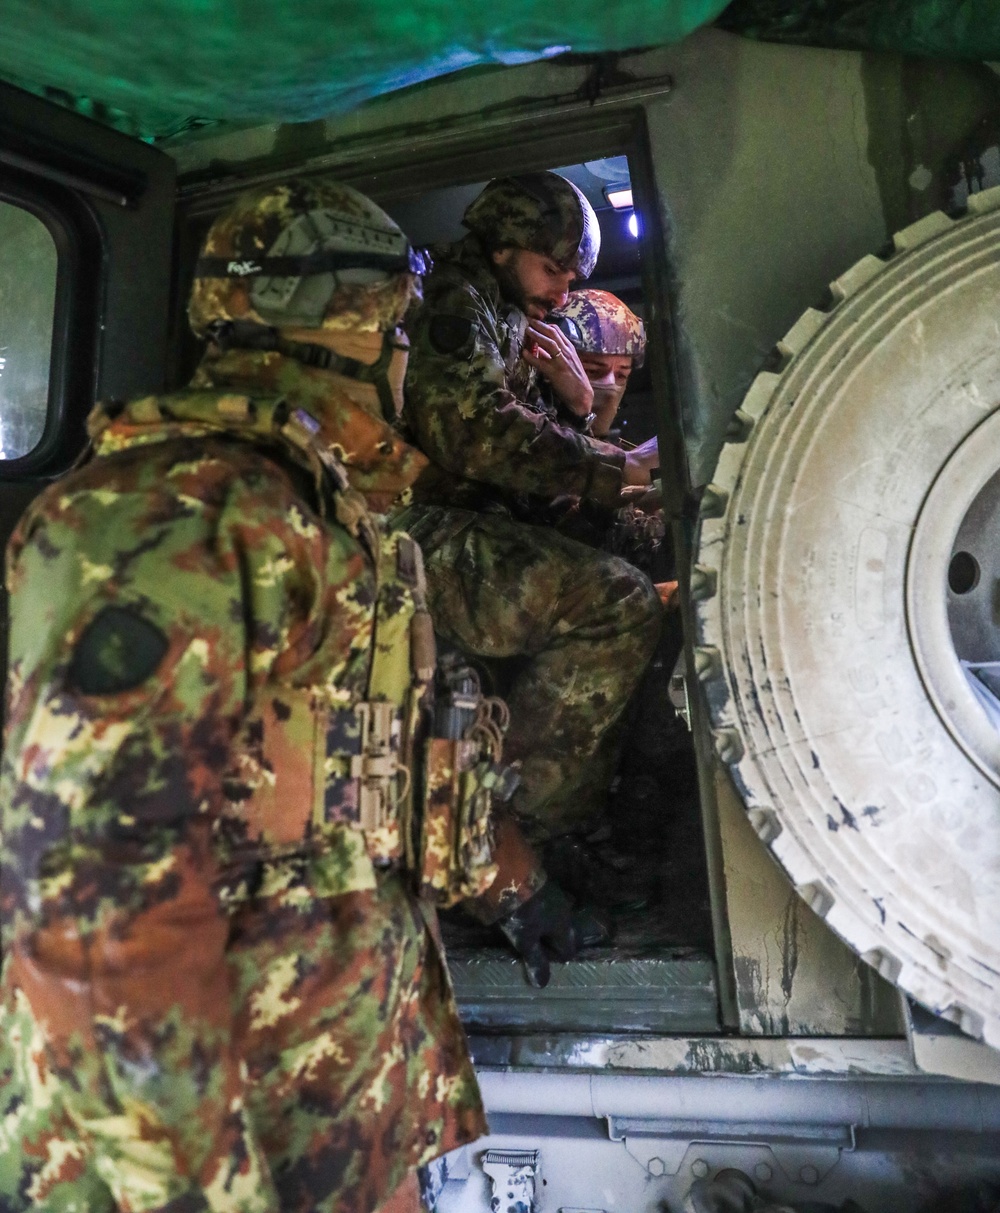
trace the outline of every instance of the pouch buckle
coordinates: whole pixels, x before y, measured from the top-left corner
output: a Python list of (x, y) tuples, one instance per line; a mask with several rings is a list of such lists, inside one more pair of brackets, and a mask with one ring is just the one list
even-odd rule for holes
[(393, 728), (397, 715), (395, 704), (387, 702), (362, 702), (355, 707), (360, 727), (360, 753), (351, 757), (350, 776), (358, 781), (359, 827), (364, 831), (374, 831), (388, 825), (396, 804), (394, 783), (401, 769), (398, 756), (393, 747)]

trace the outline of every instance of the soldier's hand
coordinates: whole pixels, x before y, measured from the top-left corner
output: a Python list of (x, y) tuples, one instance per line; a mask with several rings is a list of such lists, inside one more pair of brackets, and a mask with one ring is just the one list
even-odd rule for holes
[(573, 959), (579, 948), (571, 905), (559, 886), (549, 879), (544, 885), (515, 911), (499, 921), (498, 925), (522, 958), (528, 982), (537, 988), (546, 986), (550, 978), (550, 955), (561, 962)]
[(649, 486), (639, 485), (627, 486), (622, 489), (620, 497), (622, 505), (631, 506), (645, 514), (651, 515), (662, 511), (663, 505), (662, 485), (658, 481)]
[(538, 371), (551, 385), (562, 404), (577, 416), (587, 417), (593, 409), (593, 389), (574, 346), (558, 327), (536, 320), (531, 320), (528, 325), (522, 350), (522, 358)]
[(636, 485), (644, 485), (648, 486), (651, 482), (651, 471), (659, 466), (659, 456), (657, 440), (655, 436), (639, 446), (626, 451), (625, 464), (623, 471), (623, 482), (625, 486)]

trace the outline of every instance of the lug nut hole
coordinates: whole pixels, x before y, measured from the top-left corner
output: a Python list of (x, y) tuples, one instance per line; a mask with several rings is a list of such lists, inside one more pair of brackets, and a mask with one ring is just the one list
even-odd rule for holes
[(978, 561), (967, 551), (958, 551), (953, 556), (949, 565), (948, 576), (949, 587), (954, 594), (959, 595), (967, 594), (976, 587), (980, 579), (980, 567)]

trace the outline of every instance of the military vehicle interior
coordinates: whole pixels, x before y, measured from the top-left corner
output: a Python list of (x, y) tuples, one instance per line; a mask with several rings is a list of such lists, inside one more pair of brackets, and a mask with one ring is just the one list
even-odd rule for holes
[[(491, 26), (477, 54), (452, 54), (467, 45), (471, 10), (453, 5), (410, 54), (421, 6), (256, 6), (271, 43), (267, 56), (221, 5), (214, 38), (202, 36), (209, 7), (178, 1), (125, 23), (116, 4), (67, 5), (56, 23), (43, 6), (13, 5), (0, 50), (0, 541), (41, 486), (70, 467), (85, 443), (84, 419), (95, 396), (124, 398), (184, 383), (200, 353), (183, 315), (198, 244), (211, 220), (241, 188), (294, 171), (332, 171), (384, 205), (419, 245), (460, 236), (462, 209), (491, 175), (554, 167), (572, 177), (598, 209), (605, 243), (592, 284), (615, 292), (646, 319), (651, 348), (626, 393), (619, 436), (633, 443), (659, 432), (663, 479), (682, 576), (695, 523), (691, 485), (708, 485), (734, 419), (769, 350), (830, 302), (828, 284), (891, 247), (893, 233), (961, 211), (973, 195), (1000, 182), (997, 22), (990, 6), (950, 0), (731, 3), (714, 28), (705, 26), (726, 2), (548, 9), (553, 25), (530, 24), (518, 8), (476, 12)], [(608, 813), (611, 837), (595, 838), (598, 900), (613, 910), (615, 943), (556, 967), (545, 991), (528, 987), (518, 960), (496, 936), (454, 916), (446, 923), (454, 984), (486, 1093), (496, 1145), (544, 1150), (551, 1208), (680, 1209), (693, 1176), (731, 1166), (772, 1177), (787, 1199), (860, 1200), (867, 1213), (914, 1213), (945, 1182), (997, 1176), (997, 1124), (997, 1053), (962, 1032), (961, 1006), (944, 1007), (953, 1023), (901, 996), (879, 949), (857, 956), (827, 923), (821, 882), (797, 889), (764, 847), (779, 836), (772, 811), (747, 815), (740, 789), (720, 766), (703, 700), (693, 697), (695, 747), (669, 695), (681, 621), (673, 615), (651, 677), (636, 703)], [(915, 892), (948, 919), (955, 903), (920, 877)], [(963, 1204), (945, 1194), (934, 1210), (986, 1209), (986, 1189)], [(629, 182), (636, 206), (615, 210), (607, 194)], [(822, 844), (853, 845), (851, 829), (820, 831)], [(283, 20), (299, 34), (271, 38)], [(657, 572), (673, 571), (665, 545)], [(698, 623), (685, 599), (688, 637)]]
[[(580, 904), (597, 909), (613, 928), (611, 944), (582, 951), (575, 961), (553, 967), (553, 978), (543, 991), (528, 986), (520, 963), (496, 929), (483, 927), (459, 910), (444, 914), (443, 930), (460, 1010), (482, 1059), (509, 1051), (547, 1031), (558, 1031), (567, 1039), (623, 1032), (716, 1031), (719, 1020), (710, 897), (693, 742), (683, 718), (683, 688), (679, 693), (680, 713), (671, 698), (671, 680), (684, 649), (680, 612), (666, 611), (660, 647), (630, 707), (618, 772), (610, 789), (606, 826), (592, 836), (546, 857), (549, 868)], [(548, 164), (582, 189), (598, 214), (602, 235), (601, 253), (588, 285), (613, 292), (646, 321), (649, 346), (643, 365), (633, 371), (617, 420), (617, 439), (636, 445), (657, 434), (659, 419), (671, 413), (651, 370), (658, 356), (669, 359), (663, 327), (648, 323), (649, 280), (642, 275), (648, 232), (633, 194), (633, 167), (627, 154)], [(470, 172), (481, 166), (482, 177), (446, 183), (456, 166), (445, 167), (435, 188), (414, 189), (414, 174), (365, 174), (350, 178), (383, 206), (419, 248), (461, 239), (463, 211), (491, 176), (516, 170), (508, 158), (492, 167), (486, 155), (464, 165)], [(673, 580), (677, 576), (669, 509), (664, 511), (664, 538), (645, 553), (653, 581)], [(215, 198), (191, 205), (184, 236), (183, 268), (190, 272), (196, 246), (219, 204)], [(178, 310), (174, 319), (178, 384), (188, 377), (200, 353)], [(548, 167), (536, 151), (531, 168)], [(671, 476), (666, 464), (654, 477)]]
[[(690, 485), (706, 485), (735, 407), (772, 344), (851, 259), (879, 247), (886, 233), (942, 203), (938, 194), (885, 215), (859, 186), (845, 211), (844, 164), (855, 164), (853, 133), (843, 133), (851, 155), (832, 159), (812, 133), (830, 89), (815, 82), (810, 54), (760, 47), (714, 30), (676, 52), (638, 56), (633, 65), (650, 100), (635, 104), (631, 76), (619, 106), (617, 76), (606, 82), (609, 104), (592, 103), (603, 75), (569, 57), (555, 75), (523, 69), (478, 77), (467, 97), (458, 82), (408, 91), (336, 123), (171, 135), (171, 153), (9, 86), (0, 85), (6, 122), (0, 216), (3, 339), (0, 398), (5, 423), (0, 525), (5, 537), (40, 484), (68, 468), (83, 446), (85, 416), (95, 395), (118, 398), (185, 383), (200, 351), (187, 330), (184, 305), (199, 241), (214, 216), (244, 187), (291, 172), (333, 171), (385, 206), (420, 244), (455, 237), (466, 201), (492, 175), (554, 167), (574, 177), (600, 211), (605, 248), (592, 283), (615, 291), (646, 318), (650, 341), (646, 365), (632, 378), (622, 415), (621, 437), (637, 442), (659, 429), (663, 484), (681, 558), (695, 521)], [(712, 1033), (723, 1027), (771, 1033), (892, 1035), (901, 1031), (892, 990), (802, 908), (744, 820), (738, 797), (716, 773), (698, 730), (701, 808), (697, 801), (694, 750), (668, 699), (672, 653), (660, 658), (654, 698), (629, 724), (629, 744), (647, 752), (623, 765), (610, 810), (618, 845), (638, 861), (608, 875), (612, 887), (654, 891), (617, 907), (615, 947), (561, 967), (542, 994), (525, 985), (517, 959), (488, 938), (454, 946), (456, 987), (470, 1027), (492, 1050), (482, 1060), (515, 1060), (500, 1038), (549, 1029), (561, 1033), (558, 1048), (518, 1054), (552, 1061), (577, 1038), (617, 1032)], [(822, 189), (800, 206), (801, 180), (773, 125), (772, 99), (759, 83), (784, 73), (811, 103), (798, 125)], [(738, 136), (748, 155), (689, 158), (694, 148), (714, 147), (723, 134)], [(764, 186), (782, 221), (758, 223), (748, 246), (743, 208), (757, 216)], [(637, 237), (628, 233), (629, 209), (609, 206), (610, 185), (633, 185)], [(815, 215), (839, 215), (850, 239), (838, 228), (816, 258)], [(737, 101), (712, 92), (720, 78), (740, 85), (742, 125), (724, 120)], [(873, 140), (893, 134), (878, 95), (872, 97)], [(30, 400), (29, 436), (14, 435), (14, 413)], [(969, 188), (978, 159), (962, 156), (963, 173), (946, 175)], [(920, 158), (938, 162), (921, 144), (906, 163), (911, 177)], [(44, 373), (45, 352), (51, 353), (47, 384), (14, 388)], [(749, 63), (745, 77), (717, 66), (737, 60)], [(713, 175), (733, 160), (726, 190)], [(30, 248), (38, 255), (29, 274), (23, 267)], [(735, 301), (719, 308), (719, 288)], [(785, 164), (796, 179), (773, 176)]]
[[(653, 662), (631, 704), (617, 774), (611, 787), (605, 824), (586, 838), (555, 846), (545, 856), (547, 868), (579, 904), (596, 909), (613, 927), (610, 945), (583, 950), (575, 961), (554, 968), (550, 986), (540, 991), (527, 986), (518, 963), (497, 930), (481, 926), (460, 910), (446, 913), (443, 927), (460, 1006), (469, 1028), (483, 1033), (530, 1032), (548, 1029), (566, 1032), (712, 1030), (716, 1016), (711, 974), (712, 931), (694, 755), (690, 734), (670, 695), (671, 677), (684, 647), (678, 611), (665, 611), (663, 636)], [(634, 202), (628, 156), (618, 155), (553, 167), (583, 190), (598, 215), (602, 237), (600, 257), (587, 286), (612, 291), (641, 317), (648, 317), (642, 277), (643, 219)], [(465, 235), (460, 216), (485, 185), (485, 180), (387, 200), (383, 205), (419, 247), (451, 242)], [(657, 434), (657, 405), (648, 356), (631, 376), (616, 423), (615, 439), (634, 446)], [(661, 539), (643, 544), (638, 556), (655, 582), (677, 578), (670, 524), (666, 519)], [(649, 341), (662, 339), (650, 325)]]
[[(445, 924), (457, 994), (470, 1030), (486, 1036), (556, 1030), (565, 1033), (712, 1031), (719, 1025), (709, 892), (693, 746), (689, 732), (670, 696), (671, 677), (683, 646), (679, 611), (666, 612), (662, 643), (629, 711), (619, 771), (610, 790), (607, 824), (590, 837), (546, 857), (550, 868), (580, 904), (596, 907), (613, 925), (611, 945), (584, 951), (577, 961), (555, 967), (551, 985), (543, 992), (528, 987), (517, 959), (498, 934), (455, 912)], [(5, 267), (6, 362), (0, 369), (16, 407), (3, 410), (5, 468), (65, 467), (82, 440), (82, 415), (69, 390), (59, 417), (48, 408), (47, 361), (54, 331), (86, 317), (66, 315), (58, 277), (68, 269), (56, 254), (64, 236), (44, 206), (27, 206), (13, 196), (0, 210), (4, 234), (37, 261), (36, 272), (20, 276), (13, 258)], [(633, 203), (631, 161), (621, 153), (553, 164), (583, 190), (597, 211), (602, 229), (602, 253), (589, 285), (613, 291), (646, 320), (650, 345), (644, 364), (632, 374), (616, 428), (619, 441), (637, 444), (657, 433), (658, 419), (670, 414), (650, 365), (669, 357), (663, 328), (648, 322), (649, 265), (643, 266), (646, 233), (641, 207)], [(482, 160), (479, 177), (415, 192), (411, 181), (364, 181), (364, 185), (421, 247), (460, 238), (462, 212), (490, 176), (511, 169)], [(187, 329), (182, 304), (198, 241), (222, 201), (215, 197), (191, 208), (180, 227), (171, 297), (172, 382), (185, 383), (201, 353)], [(663, 539), (643, 553), (654, 581), (677, 577), (668, 508)], [(8, 481), (9, 528), (32, 490), (28, 482)], [(46, 445), (57, 440), (67, 448), (46, 453)], [(51, 374), (70, 374), (55, 362)]]
[[(420, 245), (459, 236), (462, 208), (490, 175), (554, 167), (572, 176), (599, 210), (605, 247), (592, 284), (614, 291), (646, 318), (651, 348), (626, 397), (620, 437), (637, 442), (657, 431), (674, 540), (682, 567), (694, 525), (690, 486), (710, 483), (718, 447), (769, 349), (851, 264), (883, 248), (894, 230), (963, 206), (973, 192), (997, 184), (995, 70), (984, 65), (760, 44), (716, 28), (672, 48), (622, 58), (632, 76), (610, 76), (608, 105), (594, 104), (600, 71), (582, 56), (536, 72), (531, 64), (410, 91), (338, 120), (289, 122), (235, 133), (190, 130), (165, 149), (0, 83), (0, 426), (0, 537), (5, 538), (38, 488), (70, 467), (85, 442), (84, 420), (94, 396), (123, 398), (184, 383), (199, 353), (183, 314), (199, 240), (212, 218), (240, 188), (294, 171), (332, 171), (382, 203)], [(617, 929), (614, 945), (556, 967), (545, 991), (528, 987), (519, 962), (496, 937), (455, 918), (446, 924), (454, 984), (483, 1082), (496, 1144), (543, 1151), (552, 1208), (681, 1208), (696, 1167), (771, 1174), (787, 1198), (859, 1199), (867, 1212), (913, 1213), (939, 1185), (996, 1173), (998, 1112), (985, 1083), (997, 1075), (995, 1052), (899, 994), (886, 976), (847, 947), (766, 851), (773, 814), (748, 819), (737, 788), (717, 767), (707, 717), (693, 696), (696, 749), (668, 697), (679, 619), (629, 723), (628, 746), (610, 804), (611, 836), (589, 844), (624, 862), (597, 866)], [(632, 184), (637, 237), (604, 191)], [(767, 1146), (747, 1137), (747, 1118), (768, 1110)], [(965, 1208), (946, 1195), (934, 1209)], [(700, 635), (687, 601), (688, 636)]]

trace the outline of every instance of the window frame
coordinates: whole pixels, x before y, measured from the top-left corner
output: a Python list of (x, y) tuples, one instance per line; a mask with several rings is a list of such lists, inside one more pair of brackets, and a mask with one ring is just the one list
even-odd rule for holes
[(14, 459), (0, 460), (0, 479), (7, 481), (55, 474), (65, 469), (85, 441), (85, 421), (94, 397), (97, 367), (100, 308), (104, 285), (102, 246), (97, 218), (82, 197), (70, 190), (16, 170), (5, 170), (0, 187), (0, 201), (27, 211), (44, 225), (55, 245), (57, 261), (52, 324), (46, 415), (40, 439), (31, 450)]

